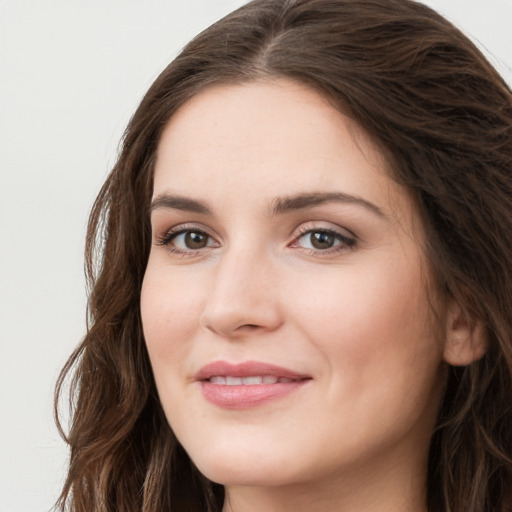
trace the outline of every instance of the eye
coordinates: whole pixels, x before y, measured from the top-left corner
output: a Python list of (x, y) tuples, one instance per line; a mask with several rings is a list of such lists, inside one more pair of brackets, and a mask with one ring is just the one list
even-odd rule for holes
[(311, 246), (307, 248), (313, 248), (319, 250), (323, 250), (332, 248), (338, 241), (335, 234), (331, 232), (323, 231), (312, 231), (301, 237), (304, 243)]
[(200, 231), (184, 231), (186, 232), (179, 233), (173, 236), (170, 241), (172, 241), (173, 245), (181, 249), (190, 249), (195, 250), (204, 248), (211, 245), (211, 237), (205, 233)]
[(172, 252), (176, 253), (187, 254), (204, 249), (218, 246), (217, 242), (207, 233), (198, 229), (177, 228), (177, 229), (166, 233), (156, 244), (165, 246)]
[(330, 229), (320, 229), (316, 228), (303, 231), (292, 245), (294, 247), (299, 247), (316, 253), (321, 252), (328, 253), (346, 250), (354, 246), (356, 242), (355, 238), (349, 236)]

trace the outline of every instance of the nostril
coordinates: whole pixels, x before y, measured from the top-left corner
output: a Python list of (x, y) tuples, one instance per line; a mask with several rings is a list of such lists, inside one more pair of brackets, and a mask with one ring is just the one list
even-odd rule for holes
[(233, 331), (234, 333), (238, 332), (239, 333), (246, 331), (253, 331), (258, 329), (262, 327), (256, 324), (244, 324), (242, 325), (241, 325)]
[(260, 329), (262, 326), (255, 324), (243, 324), (231, 330), (226, 329), (216, 328), (215, 326), (207, 325), (206, 328), (213, 333), (218, 334), (225, 336), (234, 336), (254, 331)]
[(233, 335), (237, 336), (238, 335), (250, 334), (259, 330), (262, 329), (263, 326), (256, 324), (242, 324), (237, 328), (233, 331)]

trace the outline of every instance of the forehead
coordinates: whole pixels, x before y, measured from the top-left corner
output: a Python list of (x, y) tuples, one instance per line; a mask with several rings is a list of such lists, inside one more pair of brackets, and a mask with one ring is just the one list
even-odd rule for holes
[(336, 109), (321, 95), (312, 89), (292, 81), (279, 79), (265, 82), (255, 82), (239, 85), (221, 85), (208, 88), (184, 104), (169, 121), (159, 143), (155, 170), (154, 195), (170, 191), (185, 195), (193, 194), (201, 199), (237, 202), (233, 196), (270, 199), (281, 194), (296, 194), (311, 191), (335, 191), (366, 197), (369, 201), (398, 205), (398, 210), (411, 207), (409, 194), (389, 177), (385, 158), (359, 126)]

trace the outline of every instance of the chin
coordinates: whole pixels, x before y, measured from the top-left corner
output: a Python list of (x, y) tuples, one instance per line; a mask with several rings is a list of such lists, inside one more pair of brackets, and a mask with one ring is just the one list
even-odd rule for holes
[(216, 464), (218, 465), (198, 466), (202, 474), (212, 481), (225, 486), (234, 487), (240, 486), (257, 487), (264, 487), (286, 485), (296, 481), (292, 474), (283, 474), (282, 467), (280, 471), (275, 471), (274, 468), (247, 466), (243, 468)]
[(201, 473), (213, 482), (227, 486), (270, 486), (290, 484), (300, 478), (298, 468), (290, 466), (290, 458), (281, 454), (270, 454), (266, 451), (241, 449), (235, 451), (231, 450), (209, 450), (208, 453), (203, 452), (200, 456), (196, 457), (192, 454), (192, 460)]

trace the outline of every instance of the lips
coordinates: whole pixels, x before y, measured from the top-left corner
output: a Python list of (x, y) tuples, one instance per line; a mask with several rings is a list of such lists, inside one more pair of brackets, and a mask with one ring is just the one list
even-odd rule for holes
[(230, 409), (240, 409), (256, 407), (274, 399), (278, 399), (298, 389), (311, 380), (310, 376), (283, 367), (255, 361), (250, 361), (235, 365), (222, 361), (216, 361), (205, 366), (195, 375), (195, 379), (201, 383), (202, 392), (206, 400), (220, 407)]
[(295, 380), (284, 377), (278, 377), (274, 375), (254, 376), (238, 377), (230, 375), (224, 376), (215, 376), (209, 377), (208, 381), (216, 384), (223, 385), (253, 385), (268, 384), (285, 383), (289, 383)]

